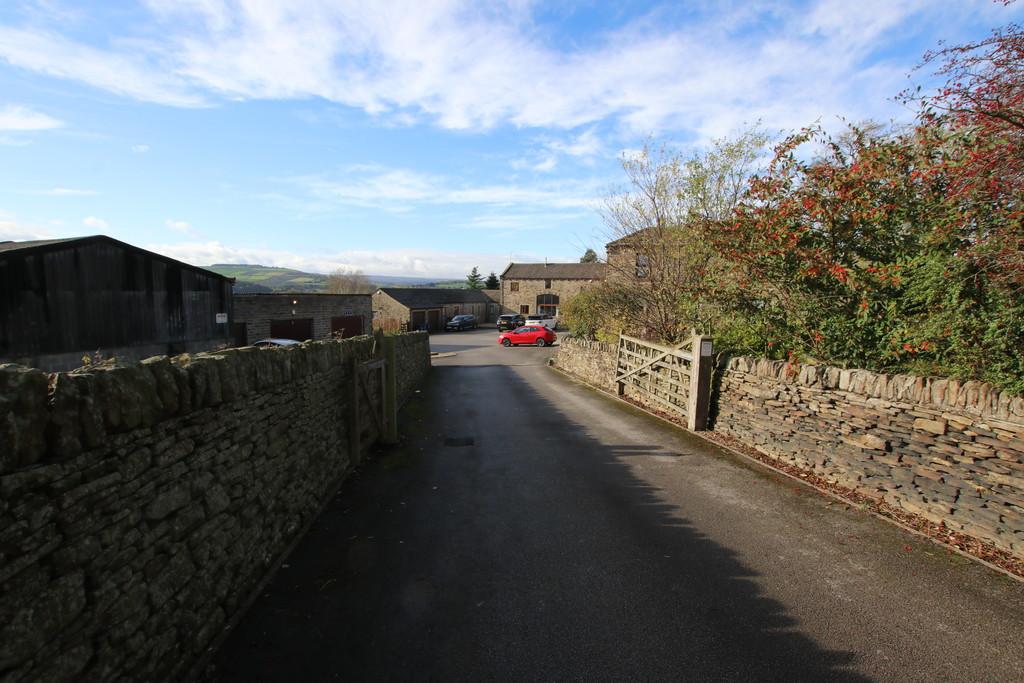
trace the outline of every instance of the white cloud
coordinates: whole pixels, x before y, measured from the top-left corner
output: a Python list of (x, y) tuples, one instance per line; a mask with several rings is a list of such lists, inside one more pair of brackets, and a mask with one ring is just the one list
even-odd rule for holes
[(139, 144), (131, 146), (131, 152), (138, 154), (143, 154), (147, 153), (150, 149), (149, 145), (143, 144)]
[(41, 194), (50, 196), (66, 196), (70, 197), (93, 196), (97, 194), (97, 192), (93, 190), (72, 188), (57, 187), (41, 192)]
[(106, 230), (109, 226), (106, 220), (93, 216), (88, 216), (82, 220), (83, 226), (98, 230)]
[(165, 226), (171, 229), (184, 234), (191, 234), (192, 228), (188, 222), (180, 220), (167, 219), (165, 222)]
[(545, 145), (549, 150), (574, 157), (588, 157), (596, 155), (601, 151), (603, 146), (595, 130), (591, 128), (578, 135), (571, 138), (567, 141), (553, 141), (549, 142)]
[(79, 81), (104, 90), (139, 100), (174, 106), (202, 106), (203, 98), (190, 92), (190, 86), (169, 68), (165, 56), (159, 52), (167, 46), (148, 45), (136, 40), (124, 40), (119, 50), (93, 48), (52, 32), (0, 26), (0, 58), (15, 66), (57, 77)]
[(149, 244), (144, 248), (196, 265), (211, 265), (217, 263), (238, 263), (285, 267), (311, 272), (328, 273), (340, 268), (347, 271), (358, 270), (368, 274), (449, 278), (461, 278), (474, 266), (478, 266), (482, 272), (499, 271), (507, 264), (507, 255), (422, 249), (400, 249), (375, 251), (353, 250), (307, 254), (268, 248), (236, 247), (212, 241), (169, 244)]
[(564, 181), (533, 185), (499, 184), (474, 185), (444, 177), (403, 169), (358, 166), (348, 168), (346, 176), (340, 179), (322, 176), (293, 177), (289, 182), (300, 187), (313, 199), (333, 205), (346, 205), (375, 208), (391, 211), (407, 211), (417, 205), (461, 205), (543, 207), (551, 209), (577, 210), (583, 208), (593, 208), (598, 205), (597, 188), (593, 182)]
[(539, 172), (548, 172), (554, 170), (557, 165), (557, 157), (554, 155), (547, 155), (538, 162), (531, 166), (532, 170)]
[(53, 129), (63, 126), (63, 122), (46, 114), (17, 105), (7, 105), (0, 108), (0, 131), (33, 131)]
[(585, 220), (593, 216), (591, 212), (569, 213), (515, 211), (497, 211), (491, 210), (473, 216), (461, 224), (461, 227), (494, 230), (508, 230), (513, 231), (536, 230), (549, 230), (571, 221)]
[[(980, 12), (993, 12), (988, 0), (937, 2), (933, 0), (814, 0), (809, 3), (719, 2), (694, 4), (687, 24), (661, 22), (657, 9), (611, 31), (587, 36), (568, 46), (551, 39), (528, 3), (481, 4), (468, 1), (374, 3), (371, 12), (364, 3), (329, 0), (293, 0), (289, 3), (147, 0), (157, 22), (140, 35), (113, 35), (101, 48), (80, 43), (51, 29), (0, 28), (0, 57), (16, 66), (83, 82), (127, 97), (177, 106), (194, 106), (220, 99), (303, 99), (313, 97), (361, 109), (396, 125), (428, 120), (447, 128), (479, 129), (502, 125), (571, 129), (613, 119), (632, 132), (686, 128), (701, 137), (717, 136), (759, 119), (769, 128), (794, 128), (823, 117), (887, 116), (895, 110), (885, 100), (866, 95), (856, 75), (868, 68), (883, 69), (892, 77), (906, 73), (913, 64), (885, 60), (893, 41), (915, 35), (931, 40)], [(564, 155), (592, 154), (598, 142), (590, 130), (562, 146)]]
[(58, 236), (53, 231), (38, 225), (19, 221), (15, 215), (0, 209), (0, 241), (17, 241), (51, 239)]

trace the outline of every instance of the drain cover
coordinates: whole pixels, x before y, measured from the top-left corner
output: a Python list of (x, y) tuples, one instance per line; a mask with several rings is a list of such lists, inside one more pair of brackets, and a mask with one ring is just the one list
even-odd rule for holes
[(465, 447), (474, 445), (474, 439), (471, 437), (450, 437), (445, 439), (444, 445), (450, 447)]

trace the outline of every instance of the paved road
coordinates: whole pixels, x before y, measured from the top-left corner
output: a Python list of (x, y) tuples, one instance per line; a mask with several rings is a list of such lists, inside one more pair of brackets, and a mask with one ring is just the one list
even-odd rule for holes
[(474, 681), (653, 680), (1024, 681), (1024, 586), (768, 473), (544, 368), (552, 349), (496, 347), (493, 330), (435, 336), (433, 348), (458, 354), (437, 360), (428, 384), (404, 411), (406, 443), (369, 464), (341, 491), (219, 653), (214, 676), (226, 681), (304, 681), (321, 680)]

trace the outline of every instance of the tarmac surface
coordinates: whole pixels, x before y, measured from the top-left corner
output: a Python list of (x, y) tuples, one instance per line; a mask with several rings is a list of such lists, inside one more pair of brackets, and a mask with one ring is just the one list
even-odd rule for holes
[(431, 348), (456, 355), (435, 360), (428, 382), (401, 412), (403, 445), (377, 454), (340, 490), (214, 658), (207, 677), (225, 681), (691, 681), (871, 681), (1024, 681), (1024, 585), (732, 455), (544, 367), (555, 349), (498, 347), (493, 329), (434, 336)]

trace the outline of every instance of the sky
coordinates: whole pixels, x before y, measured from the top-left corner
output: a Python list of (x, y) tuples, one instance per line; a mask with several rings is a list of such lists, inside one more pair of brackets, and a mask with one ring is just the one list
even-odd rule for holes
[(198, 265), (251, 262), (327, 273), (337, 269), (383, 275), (461, 277), (474, 266), (499, 273), (511, 261), (576, 261), (588, 246), (600, 252), (609, 234), (599, 215), (603, 197), (624, 183), (620, 160), (652, 138), (695, 153), (716, 138), (735, 134), (757, 121), (768, 131), (790, 131), (815, 122), (837, 128), (843, 120), (909, 121), (914, 113), (891, 99), (911, 82), (931, 87), (926, 72), (911, 73), (925, 51), (944, 41), (955, 44), (984, 37), (995, 27), (1024, 18), (1023, 6), (985, 0), (684, 0), (657, 2), (563, 0), (559, 2), (424, 0), (409, 2), (323, 0), (1, 0), (0, 5), (0, 241), (105, 234)]

